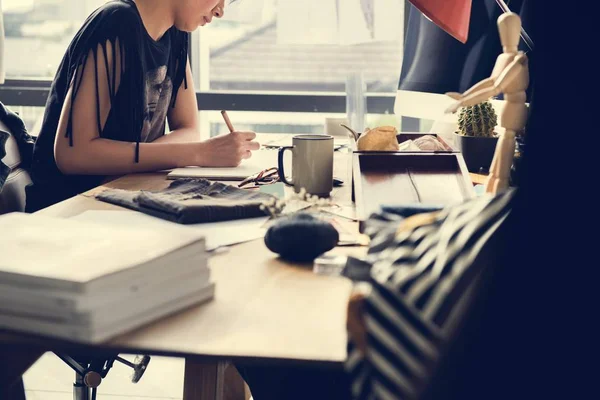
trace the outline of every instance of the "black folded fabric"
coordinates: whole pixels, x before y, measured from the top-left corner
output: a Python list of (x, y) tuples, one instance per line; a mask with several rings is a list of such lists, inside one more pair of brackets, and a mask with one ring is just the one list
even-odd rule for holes
[(118, 189), (107, 190), (97, 195), (96, 199), (142, 212), (156, 217), (183, 224), (204, 223), (258, 217), (266, 215), (266, 213), (259, 208), (262, 203), (273, 198), (272, 196), (261, 192), (246, 190), (217, 182), (213, 182), (203, 179), (179, 179), (172, 182), (168, 188), (159, 192), (139, 191), (129, 191)]

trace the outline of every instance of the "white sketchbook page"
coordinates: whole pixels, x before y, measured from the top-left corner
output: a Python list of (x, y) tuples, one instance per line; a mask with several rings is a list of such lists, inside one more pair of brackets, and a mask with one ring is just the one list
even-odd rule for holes
[(136, 211), (90, 210), (71, 218), (77, 220), (107, 225), (113, 227), (134, 226), (139, 229), (159, 230), (164, 233), (171, 230), (175, 231), (182, 230), (195, 232), (205, 237), (207, 252), (220, 247), (246, 242), (264, 237), (266, 230), (264, 226), (269, 218), (265, 217), (253, 218), (211, 223), (183, 225), (160, 219)]
[[(168, 179), (185, 178), (201, 178), (217, 180), (242, 180), (265, 169), (278, 166), (278, 151), (270, 150), (259, 150), (253, 152), (251, 159), (243, 160), (240, 166), (231, 168), (195, 167), (178, 168), (171, 171), (168, 175)], [(287, 175), (291, 175), (291, 154), (287, 153), (284, 158), (284, 167)]]
[(338, 37), (337, 14), (336, 6), (337, 0), (279, 0), (277, 4), (277, 43), (282, 44), (306, 44), (310, 45), (321, 44), (338, 44), (339, 39)]

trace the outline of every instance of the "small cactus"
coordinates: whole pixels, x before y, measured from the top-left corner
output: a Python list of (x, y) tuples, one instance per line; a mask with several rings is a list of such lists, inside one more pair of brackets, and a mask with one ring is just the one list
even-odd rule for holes
[(496, 135), (494, 129), (497, 123), (497, 116), (490, 101), (486, 101), (476, 105), (464, 107), (460, 110), (458, 120), (459, 131), (457, 133), (463, 136), (488, 137), (495, 137)]

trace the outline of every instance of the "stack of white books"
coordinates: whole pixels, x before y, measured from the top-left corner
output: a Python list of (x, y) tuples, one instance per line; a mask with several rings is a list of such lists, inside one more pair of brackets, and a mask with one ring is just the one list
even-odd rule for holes
[(211, 282), (204, 236), (189, 230), (172, 230), (164, 231), (132, 227), (126, 228), (32, 214), (12, 213), (0, 217), (0, 330), (18, 331), (89, 343), (102, 342), (176, 312), (207, 301), (214, 297), (215, 284)]

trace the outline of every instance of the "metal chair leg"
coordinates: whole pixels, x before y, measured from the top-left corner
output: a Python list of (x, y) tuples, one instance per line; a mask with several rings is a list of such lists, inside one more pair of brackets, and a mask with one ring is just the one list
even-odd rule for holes
[(115, 356), (115, 360), (120, 362), (123, 364), (132, 368), (133, 372), (131, 377), (132, 383), (138, 383), (142, 377), (146, 370), (151, 359), (151, 357), (147, 355), (142, 356), (136, 356), (136, 357), (133, 363), (119, 356)]
[(97, 388), (100, 384), (108, 371), (113, 364), (103, 359), (97, 360), (89, 360), (80, 362), (65, 354), (54, 353), (75, 371), (75, 381), (73, 385), (73, 400), (95, 400), (96, 396)]
[(76, 372), (75, 375), (75, 382), (73, 385), (73, 400), (91, 400), (90, 388), (85, 384), (82, 376)]
[(65, 354), (59, 353), (54, 353), (75, 371), (75, 381), (73, 385), (73, 400), (96, 400), (97, 388), (113, 366), (115, 360), (120, 362), (132, 368), (133, 372), (132, 379), (132, 383), (137, 383), (142, 377), (147, 368), (150, 361), (150, 356), (137, 356), (134, 362), (130, 362), (123, 358), (116, 355), (111, 358), (87, 358), (79, 361)]

